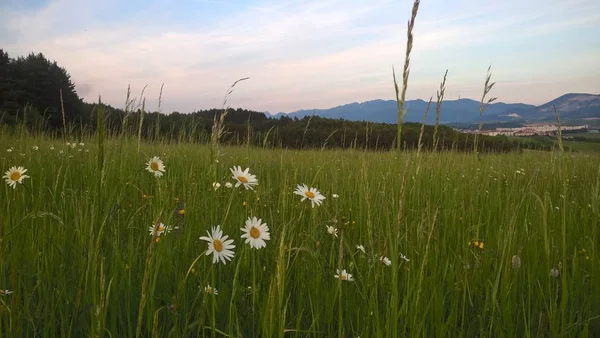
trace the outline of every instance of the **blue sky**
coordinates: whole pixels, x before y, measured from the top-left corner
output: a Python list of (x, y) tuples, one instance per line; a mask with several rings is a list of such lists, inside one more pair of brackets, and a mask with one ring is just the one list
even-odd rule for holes
[[(393, 99), (392, 65), (402, 70), (406, 40), (406, 25), (412, 6), (412, 1), (372, 0), (298, 0), (280, 1), (196, 0), (178, 1), (156, 0), (110, 0), (98, 1), (76, 0), (5, 0), (0, 3), (0, 46), (13, 57), (39, 51), (68, 70), (80, 96), (91, 102), (100, 95), (111, 105), (123, 107), (128, 83), (136, 94), (146, 85), (147, 106), (156, 110), (160, 86), (164, 82), (163, 111), (168, 112), (220, 107), (226, 90), (231, 83), (242, 76), (252, 78), (238, 85), (228, 102), (231, 106), (275, 113), (314, 108), (329, 108), (337, 105), (374, 99)], [(480, 98), (487, 67), (492, 66), (492, 80), (498, 82), (491, 93), (501, 101), (541, 104), (567, 92), (600, 93), (600, 0), (513, 0), (495, 1), (473, 0), (422, 0), (414, 32), (415, 36), (407, 97), (427, 99), (436, 92), (444, 72), (448, 69), (446, 99)]]

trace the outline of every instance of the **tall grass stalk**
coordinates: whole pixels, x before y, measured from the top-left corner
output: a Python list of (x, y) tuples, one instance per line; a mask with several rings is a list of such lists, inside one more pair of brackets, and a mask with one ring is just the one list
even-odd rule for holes
[(436, 117), (434, 129), (433, 134), (433, 151), (437, 151), (439, 143), (438, 133), (439, 123), (441, 111), (441, 105), (444, 99), (445, 87), (446, 80), (447, 78), (448, 70), (446, 70), (442, 81), (440, 85), (440, 89), (436, 92), (437, 97), (436, 102)]
[(490, 83), (491, 77), (490, 69), (491, 71), (491, 66), (489, 66), (487, 72), (485, 81), (483, 94), (480, 102), (480, 106), (479, 123), (477, 132), (474, 137), (474, 153), (478, 155), (478, 141), (479, 135), (483, 126), (483, 114), (486, 106), (494, 101), (498, 98), (493, 97), (486, 100), (487, 96), (495, 84), (496, 82)]
[(403, 68), (402, 86), (401, 95), (399, 95), (399, 90), (394, 68), (393, 71), (393, 76), (397, 105), (398, 114), (396, 146), (398, 154), (400, 154), (402, 147), (401, 137), (402, 133), (402, 125), (406, 111), (404, 106), (405, 104), (405, 99), (409, 75), (410, 55), (413, 44), (413, 30), (420, 2), (420, 0), (415, 0), (413, 4), (412, 12), (410, 20), (408, 21), (407, 40), (406, 45), (404, 69)]

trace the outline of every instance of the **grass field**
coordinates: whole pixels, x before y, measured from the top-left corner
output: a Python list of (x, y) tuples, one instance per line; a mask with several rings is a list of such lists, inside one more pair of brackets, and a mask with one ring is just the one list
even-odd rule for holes
[[(101, 153), (95, 138), (65, 140), (49, 139), (0, 129), (2, 174), (12, 166), (23, 166), (28, 176), (13, 188), (6, 184), (0, 189), (0, 336), (5, 337), (130, 337), (184, 337), (207, 336), (254, 337), (319, 337), (476, 336), (495, 337), (600, 336), (600, 222), (600, 157), (594, 154), (535, 152), (501, 155), (442, 153), (376, 153), (357, 150), (297, 151), (233, 147), (223, 147), (217, 161), (212, 159), (209, 145), (142, 143), (138, 152), (137, 139), (108, 138)], [(218, 224), (235, 245), (232, 261), (213, 263), (213, 255), (205, 255), (209, 242), (200, 238)], [(254, 249), (244, 242), (242, 229), (248, 217), (259, 217), (268, 227), (271, 235), (264, 248)], [(251, 190), (236, 186), (230, 168), (237, 165), (255, 175), (259, 183)], [(318, 188), (325, 198), (318, 207), (293, 192), (299, 183)], [(152, 156), (159, 156), (167, 168), (160, 178), (144, 168)], [(148, 227), (164, 222), (172, 231), (152, 235)], [(337, 268), (353, 275), (347, 280), (335, 278)], [(99, 170), (99, 157), (104, 159), (104, 171)]]

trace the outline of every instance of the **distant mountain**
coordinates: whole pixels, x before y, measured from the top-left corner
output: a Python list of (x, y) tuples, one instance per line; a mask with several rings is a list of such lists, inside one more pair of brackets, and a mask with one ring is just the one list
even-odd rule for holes
[[(553, 106), (555, 106), (562, 119), (569, 120), (593, 117), (600, 117), (600, 95), (570, 93), (539, 106), (520, 103), (494, 103), (486, 106), (483, 116), (484, 123), (521, 123), (539, 121), (554, 120)], [(327, 118), (390, 123), (397, 123), (397, 105), (395, 100), (374, 100), (361, 103), (356, 102), (327, 109), (301, 110), (286, 114), (280, 113), (271, 116), (276, 118), (285, 115), (291, 118), (302, 118), (313, 114), (319, 116)], [(480, 102), (470, 99), (460, 99), (458, 100), (445, 100), (441, 106), (440, 123), (453, 125), (475, 123), (479, 121)], [(404, 120), (406, 122), (421, 122), (427, 105), (426, 101), (418, 99), (406, 101), (405, 106), (407, 110)], [(432, 102), (427, 118), (426, 124), (435, 124), (435, 102)]]
[[(337, 119), (338, 118), (357, 121), (369, 121), (374, 122), (397, 123), (397, 104), (395, 100), (373, 100), (360, 103), (352, 103), (328, 109), (301, 110), (286, 114), (285, 115), (291, 118), (295, 117), (300, 118), (314, 114), (318, 116)], [(441, 103), (440, 123), (444, 124), (459, 121), (471, 122), (479, 118), (480, 102), (469, 99), (461, 99), (457, 100), (448, 100)], [(483, 116), (498, 116), (502, 114), (510, 114), (514, 111), (519, 111), (533, 109), (535, 106), (524, 104), (493, 103), (487, 106)], [(404, 118), (404, 122), (421, 122), (428, 103), (422, 99), (406, 101), (405, 105), (407, 112)], [(431, 124), (435, 123), (435, 102), (432, 102), (427, 118), (426, 123)], [(279, 113), (272, 116), (278, 118), (285, 113)]]

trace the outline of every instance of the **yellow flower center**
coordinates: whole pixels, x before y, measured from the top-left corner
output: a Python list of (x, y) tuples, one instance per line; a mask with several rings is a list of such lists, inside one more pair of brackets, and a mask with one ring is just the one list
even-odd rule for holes
[(221, 241), (217, 239), (216, 238), (213, 242), (213, 246), (215, 251), (217, 252), (221, 252), (223, 249), (223, 245)]
[(159, 167), (157, 162), (153, 162), (150, 164), (150, 168), (154, 171), (158, 171)]
[(186, 210), (183, 209), (179, 210), (178, 214), (179, 213), (181, 215), (185, 215), (185, 211)]
[(163, 226), (159, 226), (158, 228), (158, 232), (163, 232), (165, 229), (165, 227)]
[(315, 194), (314, 193), (310, 191), (307, 191), (304, 193), (308, 198), (313, 199), (315, 198)]
[(251, 237), (255, 239), (259, 238), (260, 234), (259, 230), (255, 227), (253, 226), (250, 230), (249, 232)]
[(348, 280), (348, 276), (346, 275), (341, 275), (340, 278), (342, 280)]
[(10, 174), (10, 179), (13, 181), (18, 181), (21, 177), (21, 173), (19, 171), (15, 171)]
[(246, 177), (242, 176), (238, 176), (237, 178), (240, 182), (244, 183), (248, 183), (248, 179)]

